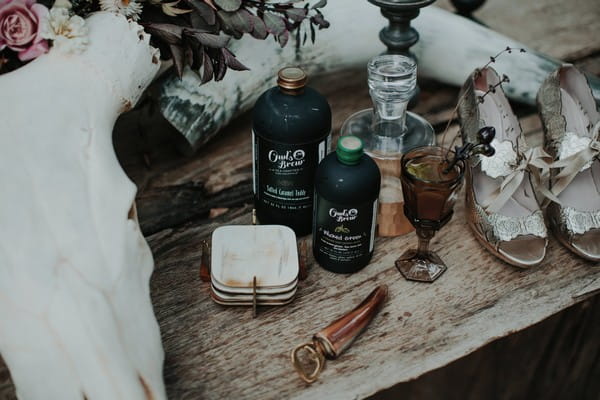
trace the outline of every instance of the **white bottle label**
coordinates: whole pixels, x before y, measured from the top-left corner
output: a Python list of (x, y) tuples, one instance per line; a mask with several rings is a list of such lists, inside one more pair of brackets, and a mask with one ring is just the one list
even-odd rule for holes
[(372, 252), (374, 248), (374, 244), (375, 234), (377, 219), (378, 203), (378, 199), (376, 199), (373, 203), (372, 217), (371, 228), (370, 237), (369, 252)]

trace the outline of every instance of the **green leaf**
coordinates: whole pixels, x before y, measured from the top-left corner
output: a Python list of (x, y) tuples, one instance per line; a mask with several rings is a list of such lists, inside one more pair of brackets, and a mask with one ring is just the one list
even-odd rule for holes
[(321, 0), (319, 1), (311, 7), (311, 9), (315, 9), (325, 7), (327, 4), (327, 0)]
[(214, 25), (216, 21), (216, 17), (215, 12), (212, 8), (202, 1), (200, 0), (185, 0), (202, 18), (209, 25)]
[(263, 20), (266, 26), (267, 31), (274, 35), (278, 35), (282, 33), (286, 30), (285, 22), (279, 15), (268, 12), (263, 13)]
[(218, 29), (218, 24), (216, 20), (214, 25), (209, 24), (197, 13), (191, 13), (189, 17), (191, 25), (194, 29), (196, 29), (207, 32), (216, 33)]
[(242, 0), (214, 0), (215, 4), (225, 11), (230, 12), (236, 11), (240, 8), (242, 4)]
[(228, 27), (232, 30), (242, 33), (251, 33), (254, 27), (254, 22), (251, 15), (248, 11), (244, 9), (239, 10), (231, 13), (222, 11), (219, 11), (219, 16)]

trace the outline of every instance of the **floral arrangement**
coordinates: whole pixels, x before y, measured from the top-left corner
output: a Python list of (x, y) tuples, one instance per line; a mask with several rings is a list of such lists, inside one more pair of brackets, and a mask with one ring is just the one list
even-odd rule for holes
[(320, 0), (311, 6), (306, 0), (73, 0), (0, 0), (0, 74), (14, 70), (45, 53), (52, 47), (67, 53), (78, 53), (84, 51), (88, 43), (85, 17), (96, 11), (107, 11), (121, 14), (131, 20), (140, 22), (151, 35), (153, 44), (161, 49), (162, 56), (172, 59), (177, 74), (181, 76), (186, 66), (200, 75), (203, 83), (223, 79), (227, 69), (248, 70), (227, 47), (231, 38), (239, 39), (246, 33), (257, 39), (266, 39), (269, 35), (283, 48), (294, 32), (297, 46), (304, 44), (309, 37), (314, 43), (316, 31), (329, 26), (321, 11), (328, 1)]

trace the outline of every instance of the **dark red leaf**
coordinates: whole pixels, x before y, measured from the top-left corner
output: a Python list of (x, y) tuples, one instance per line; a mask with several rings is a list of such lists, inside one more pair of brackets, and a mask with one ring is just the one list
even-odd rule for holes
[(159, 39), (169, 44), (177, 44), (181, 43), (182, 35), (183, 31), (186, 27), (172, 24), (160, 23), (148, 23), (144, 25), (145, 29), (152, 35), (156, 36)]
[(193, 61), (190, 67), (194, 70), (198, 70), (202, 67), (203, 63), (204, 50), (202, 45), (197, 42), (194, 41), (190, 41), (190, 47), (192, 51)]
[(289, 32), (286, 30), (277, 37), (279, 43), (282, 48), (286, 45), (289, 39)]
[(221, 51), (228, 67), (234, 70), (239, 71), (249, 70), (249, 68), (248, 68), (238, 60), (237, 59), (234, 54), (224, 47)]
[(287, 10), (286, 9), (285, 13), (287, 17), (294, 21), (299, 22), (303, 21), (307, 15), (308, 11), (306, 9), (302, 8), (292, 8)]
[(230, 38), (227, 36), (217, 35), (204, 32), (203, 31), (191, 28), (185, 28), (183, 32), (184, 35), (194, 38), (204, 45), (209, 47), (216, 48), (220, 48), (225, 47), (228, 43)]
[(194, 60), (193, 51), (190, 45), (186, 45), (184, 48), (184, 58), (185, 65), (192, 67)]
[(184, 53), (183, 49), (179, 46), (175, 45), (169, 45), (169, 46), (174, 64), (178, 76), (181, 80), (183, 74), (184, 66), (185, 66)]
[(253, 21), (253, 31), (251, 32), (252, 36), (258, 39), (265, 39), (268, 35), (267, 29), (264, 22), (263, 23), (262, 19), (257, 16), (250, 14), (251, 17)]
[(204, 51), (203, 60), (203, 67), (202, 84), (206, 83), (212, 79), (213, 75), (213, 68), (212, 61), (206, 51)]
[(330, 26), (329, 22), (325, 20), (322, 14), (318, 13), (312, 17), (311, 20), (319, 26), (319, 29), (324, 29), (329, 27)]
[(214, 73), (214, 77), (215, 81), (219, 81), (223, 79), (225, 75), (227, 68), (226, 62), (224, 56), (222, 52), (218, 52), (215, 58), (213, 58), (213, 66), (215, 71)]

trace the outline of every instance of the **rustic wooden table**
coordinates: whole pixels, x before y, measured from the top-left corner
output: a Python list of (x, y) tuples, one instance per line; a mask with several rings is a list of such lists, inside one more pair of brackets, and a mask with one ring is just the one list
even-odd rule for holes
[[(209, 285), (200, 281), (198, 273), (202, 242), (218, 225), (250, 223), (252, 171), (248, 114), (241, 117), (228, 126), (221, 135), (193, 157), (182, 157), (172, 144), (176, 134), (163, 129), (159, 135), (125, 131), (115, 137), (115, 145), (124, 168), (139, 187), (137, 202), (142, 228), (154, 253), (156, 269), (151, 282), (152, 299), (160, 326), (166, 355), (165, 378), (170, 399), (278, 398), (327, 399), (363, 398), (440, 368), (483, 347), (496, 339), (514, 334), (585, 300), (599, 315), (600, 303), (594, 295), (600, 291), (600, 266), (581, 260), (564, 249), (553, 237), (543, 264), (530, 270), (517, 270), (493, 257), (480, 246), (466, 226), (464, 204), (459, 201), (452, 221), (437, 234), (431, 245), (449, 266), (449, 270), (433, 285), (405, 281), (392, 264), (399, 254), (417, 241), (414, 235), (390, 239), (378, 238), (373, 262), (359, 273), (347, 276), (331, 274), (310, 261), (308, 279), (300, 283), (297, 298), (290, 306), (262, 308), (254, 320), (250, 309), (218, 306), (209, 299)], [(594, 0), (578, 0), (576, 7), (557, 0), (545, 0), (546, 9), (512, 0), (503, 2), (489, 1), (478, 16), (494, 28), (557, 57), (573, 61), (591, 73), (600, 74), (599, 22), (581, 23), (599, 8)], [(289, 351), (363, 299), (376, 285), (385, 283), (389, 286), (389, 299), (368, 330), (337, 361), (329, 361), (318, 382), (307, 386), (296, 375), (289, 361)], [(328, 97), (334, 112), (334, 132), (338, 131), (343, 120), (351, 113), (370, 106), (364, 71), (349, 72), (312, 81)], [(440, 132), (451, 117), (458, 89), (425, 83), (420, 103), (415, 111), (424, 115)], [(580, 337), (575, 340), (593, 345), (579, 346), (577, 351), (589, 353), (586, 371), (575, 371), (588, 377), (590, 398), (597, 398), (600, 350), (597, 338)], [(533, 108), (517, 107), (523, 129), (531, 136), (541, 135), (541, 124)], [(540, 378), (531, 367), (515, 360), (499, 365), (512, 365), (523, 377), (523, 388)], [(14, 392), (4, 365), (0, 365), (0, 398), (14, 399)], [(541, 336), (529, 338), (529, 342), (553, 343), (545, 329), (534, 327)], [(124, 118), (121, 131), (146, 112), (147, 108)], [(514, 20), (544, 17), (545, 24), (513, 24)], [(380, 396), (393, 398), (408, 392), (400, 387)], [(433, 391), (410, 388), (411, 395), (424, 398)], [(498, 387), (470, 393), (495, 394), (507, 392)], [(575, 325), (584, 325), (583, 311), (575, 311)], [(549, 354), (538, 359), (550, 365), (558, 363)], [(586, 331), (599, 333), (597, 319)], [(552, 320), (554, 337), (562, 320)], [(566, 393), (560, 381), (555, 393)], [(546, 36), (556, 33), (552, 47)], [(457, 133), (456, 124), (452, 124), (449, 137)], [(431, 378), (424, 385), (444, 381)]]
[[(449, 266), (448, 272), (432, 285), (405, 281), (393, 266), (394, 261), (407, 247), (416, 244), (414, 235), (391, 239), (377, 239), (373, 262), (361, 272), (348, 276), (332, 274), (312, 263), (308, 279), (300, 283), (297, 299), (288, 307), (261, 308), (255, 320), (248, 308), (228, 308), (216, 305), (209, 299), (209, 286), (198, 279), (200, 243), (217, 226), (224, 224), (249, 224), (250, 206), (231, 208), (208, 224), (191, 222), (148, 236), (158, 266), (152, 282), (153, 300), (162, 331), (167, 356), (165, 372), (170, 394), (173, 398), (279, 398), (332, 399), (363, 398), (380, 390), (417, 377), (467, 354), (494, 340), (530, 326), (596, 293), (600, 288), (600, 268), (574, 256), (552, 239), (546, 261), (538, 267), (525, 271), (512, 268), (493, 257), (482, 248), (467, 229), (464, 218), (464, 205), (459, 203), (453, 220), (435, 238), (432, 245)], [(371, 326), (347, 353), (335, 361), (329, 362), (319, 382), (310, 386), (298, 380), (289, 362), (289, 351), (338, 316), (355, 305), (377, 285), (387, 283), (390, 289), (389, 300)], [(250, 178), (250, 143), (246, 128), (219, 141), (201, 157), (204, 172), (221, 183), (239, 179), (238, 185), (246, 185)]]

